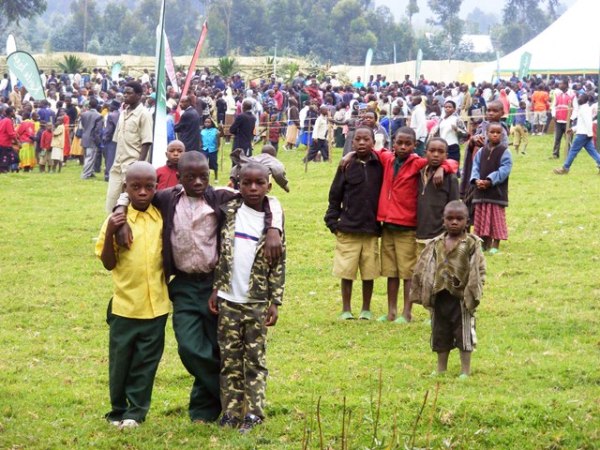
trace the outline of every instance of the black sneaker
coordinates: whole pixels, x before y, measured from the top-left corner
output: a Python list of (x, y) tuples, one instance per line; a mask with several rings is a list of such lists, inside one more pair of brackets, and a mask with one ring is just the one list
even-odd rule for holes
[(219, 421), (219, 426), (223, 427), (227, 427), (236, 428), (240, 425), (240, 420), (237, 418), (230, 415), (226, 413), (226, 414), (223, 415)]
[(239, 429), (239, 432), (243, 434), (250, 432), (254, 427), (263, 423), (263, 420), (259, 417), (255, 415), (251, 414), (247, 414), (244, 419), (242, 424)]

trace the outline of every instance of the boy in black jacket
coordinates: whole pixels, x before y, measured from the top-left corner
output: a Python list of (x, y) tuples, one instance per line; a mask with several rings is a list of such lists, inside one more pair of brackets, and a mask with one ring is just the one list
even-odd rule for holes
[(441, 186), (435, 186), (433, 182), (434, 173), (447, 158), (448, 154), (448, 144), (443, 138), (435, 137), (428, 141), (425, 154), (428, 164), (420, 172), (417, 206), (417, 224), (416, 235), (418, 256), (423, 251), (427, 243), (444, 232), (443, 216), (444, 208), (450, 201), (459, 199), (459, 187), (456, 175), (452, 174), (445, 175)]
[(378, 239), (381, 229), (377, 217), (378, 202), (383, 176), (383, 168), (377, 155), (372, 151), (375, 141), (373, 129), (362, 126), (356, 129), (352, 143), (355, 152), (354, 159), (345, 170), (339, 166), (329, 192), (329, 205), (324, 219), (327, 226), (336, 236), (337, 240), (334, 256), (333, 275), (341, 279), (341, 289), (343, 308), (340, 319), (345, 320), (354, 319), (351, 309), (352, 286), (358, 270), (360, 269), (363, 292), (363, 303), (359, 319), (370, 320), (372, 316), (370, 306), (373, 289), (373, 280), (379, 276), (380, 269)]

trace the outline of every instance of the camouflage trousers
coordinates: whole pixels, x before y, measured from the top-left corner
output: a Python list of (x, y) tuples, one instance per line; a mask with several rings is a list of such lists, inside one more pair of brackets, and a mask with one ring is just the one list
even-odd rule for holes
[(262, 303), (239, 304), (219, 299), (218, 340), (221, 356), (221, 369), (220, 376), (221, 400), (223, 412), (237, 418), (243, 418), (245, 414), (253, 414), (263, 419), (264, 415), (266, 380), (268, 373), (266, 366), (266, 341), (267, 329), (265, 325), (266, 314), (269, 306), (268, 302)]

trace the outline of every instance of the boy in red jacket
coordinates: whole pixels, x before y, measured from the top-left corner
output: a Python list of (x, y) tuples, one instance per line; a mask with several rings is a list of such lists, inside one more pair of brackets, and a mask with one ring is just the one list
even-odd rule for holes
[(46, 172), (46, 165), (49, 173), (52, 165), (51, 155), (52, 147), (52, 123), (50, 122), (43, 125), (45, 129), (41, 135), (40, 142), (39, 166), (40, 172)]
[[(411, 322), (411, 304), (409, 299), (410, 283), (417, 256), (416, 230), (417, 216), (418, 177), (422, 168), (427, 165), (427, 160), (419, 157), (414, 153), (416, 146), (416, 136), (414, 130), (408, 127), (402, 127), (395, 134), (393, 144), (393, 153), (386, 150), (377, 151), (383, 166), (383, 182), (379, 198), (377, 219), (383, 223), (383, 231), (381, 243), (381, 276), (387, 277), (388, 314), (380, 317), (378, 321), (391, 321), (401, 324)], [(443, 172), (456, 173), (457, 163), (452, 160), (446, 160), (434, 174), (434, 182), (437, 186), (443, 182)], [(397, 316), (397, 307), (400, 279), (404, 279), (403, 288), (404, 303), (402, 315)]]

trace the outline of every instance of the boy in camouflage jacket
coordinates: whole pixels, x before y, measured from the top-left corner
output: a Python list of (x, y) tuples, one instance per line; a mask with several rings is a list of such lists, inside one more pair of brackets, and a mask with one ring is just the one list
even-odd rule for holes
[(221, 354), (221, 371), (220, 375), (222, 408), (224, 412), (220, 422), (222, 426), (240, 427), (240, 432), (245, 433), (264, 421), (264, 408), (267, 371), (265, 357), (267, 327), (276, 325), (278, 317), (278, 306), (282, 302), (285, 278), (285, 239), (282, 235), (283, 256), (274, 261), (269, 261), (265, 254), (264, 203), (271, 186), (268, 169), (260, 164), (251, 162), (242, 167), (240, 174), (240, 191), (242, 198), (233, 200), (222, 207), (225, 218), (225, 222), (221, 232), (221, 253), (216, 270), (212, 296), (209, 301), (209, 309), (218, 316), (218, 341)]

